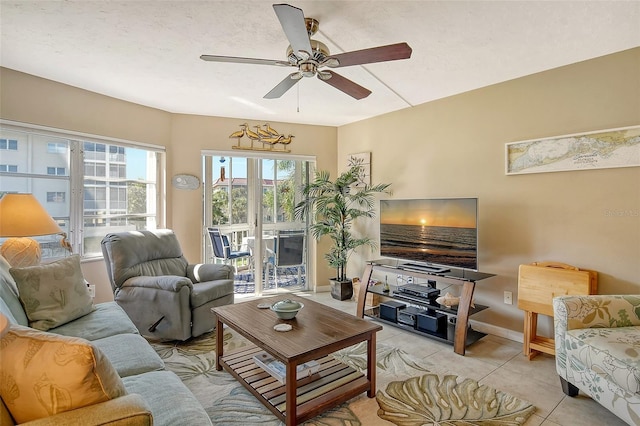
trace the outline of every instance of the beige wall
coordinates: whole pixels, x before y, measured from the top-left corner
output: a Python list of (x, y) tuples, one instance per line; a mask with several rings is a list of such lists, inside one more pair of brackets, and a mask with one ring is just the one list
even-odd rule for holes
[[(523, 313), (517, 309), (517, 272), (519, 264), (545, 260), (554, 260), (598, 271), (600, 293), (640, 293), (640, 167), (505, 176), (504, 159), (505, 143), (516, 141), (635, 125), (640, 125), (640, 48), (514, 80), (341, 127), (338, 131), (338, 165), (342, 169), (343, 159), (350, 153), (372, 151), (372, 178), (374, 182), (392, 182), (393, 195), (389, 198), (479, 197), (480, 270), (498, 275), (479, 284), (475, 295), (477, 301), (492, 308), (475, 315), (474, 319), (510, 330), (522, 332)], [(366, 259), (377, 254), (359, 253), (349, 265), (350, 276), (359, 274)], [(505, 289), (514, 293), (514, 306), (502, 304)], [(378, 222), (373, 220), (366, 229), (372, 235), (378, 236)], [(625, 211), (631, 214), (621, 217), (608, 215), (607, 211)], [(551, 329), (549, 321), (540, 328)]]
[[(193, 262), (200, 261), (202, 244), (202, 188), (197, 191), (175, 190), (170, 184), (171, 177), (178, 173), (188, 173), (201, 177), (201, 149), (228, 150), (230, 155), (240, 153), (231, 149), (234, 141), (227, 136), (237, 130), (238, 125), (248, 120), (174, 114), (113, 98), (0, 67), (0, 118), (8, 120), (109, 137), (164, 146), (167, 154), (166, 226), (176, 231), (187, 259)], [(331, 127), (270, 122), (281, 133), (296, 135), (290, 146), (291, 154), (316, 156), (317, 167), (336, 173), (337, 128)], [(83, 262), (83, 271), (87, 279), (97, 285), (96, 301), (113, 300), (102, 259)], [(317, 276), (315, 282), (324, 283), (331, 274), (322, 257), (322, 245), (314, 261), (317, 266)], [(249, 121), (250, 125), (263, 124)]]
[(0, 67), (0, 117), (4, 119), (99, 135), (164, 146), (170, 143), (171, 114), (160, 110), (146, 107), (33, 76)]

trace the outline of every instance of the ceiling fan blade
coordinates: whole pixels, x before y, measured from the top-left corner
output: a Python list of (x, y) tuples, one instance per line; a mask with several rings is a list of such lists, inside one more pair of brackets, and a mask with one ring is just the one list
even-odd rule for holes
[(294, 65), (286, 61), (276, 60), (261, 59), (238, 57), (225, 56), (209, 55), (201, 55), (200, 58), (205, 61), (218, 62), (237, 63), (250, 64), (269, 65), (288, 66), (292, 66)]
[(405, 42), (395, 44), (360, 50), (356, 51), (346, 52), (341, 54), (333, 55), (330, 58), (338, 59), (339, 65), (334, 65), (330, 62), (326, 63), (328, 67), (342, 67), (372, 63), (397, 60), (410, 58), (412, 51), (411, 47)]
[[(358, 100), (365, 98), (371, 94), (371, 91), (344, 77), (332, 71), (324, 71), (322, 79), (318, 74), (320, 80), (340, 90)], [(331, 76), (327, 78), (326, 74), (330, 74)]]
[(287, 4), (276, 4), (272, 6), (277, 16), (294, 52), (303, 51), (311, 54), (312, 50), (305, 22), (303, 10)]
[(296, 72), (289, 75), (264, 96), (265, 99), (273, 99), (281, 97), (285, 93), (302, 79), (297, 75), (300, 74)]

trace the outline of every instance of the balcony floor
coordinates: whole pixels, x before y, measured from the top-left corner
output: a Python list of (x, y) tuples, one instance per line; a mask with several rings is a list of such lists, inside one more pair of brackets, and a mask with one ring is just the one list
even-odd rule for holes
[[(304, 267), (300, 267), (300, 279), (298, 279), (298, 267), (282, 267), (278, 269), (277, 278), (277, 282), (271, 269), (268, 279), (263, 281), (263, 292), (269, 292), (276, 291), (280, 289), (285, 289), (288, 291), (298, 291), (306, 289), (306, 272)], [(252, 270), (239, 270), (235, 277), (234, 284), (234, 293), (239, 294), (250, 294), (255, 293), (255, 276)]]

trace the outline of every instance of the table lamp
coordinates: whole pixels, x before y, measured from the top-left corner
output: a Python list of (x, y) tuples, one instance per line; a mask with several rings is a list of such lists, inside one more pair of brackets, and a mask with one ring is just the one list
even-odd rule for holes
[(9, 237), (0, 247), (0, 253), (9, 263), (13, 267), (32, 266), (40, 263), (41, 251), (39, 243), (30, 237), (57, 234), (64, 235), (61, 243), (65, 248), (70, 249), (63, 231), (32, 194), (9, 193), (0, 198), (0, 237)]

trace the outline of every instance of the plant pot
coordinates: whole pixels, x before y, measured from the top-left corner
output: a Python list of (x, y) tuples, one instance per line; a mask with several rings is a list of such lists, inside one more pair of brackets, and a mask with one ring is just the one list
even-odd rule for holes
[(331, 294), (332, 298), (342, 301), (351, 299), (353, 295), (353, 286), (351, 280), (339, 281), (334, 279), (330, 279), (331, 289)]

